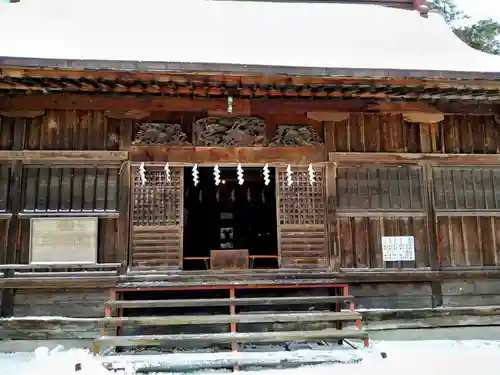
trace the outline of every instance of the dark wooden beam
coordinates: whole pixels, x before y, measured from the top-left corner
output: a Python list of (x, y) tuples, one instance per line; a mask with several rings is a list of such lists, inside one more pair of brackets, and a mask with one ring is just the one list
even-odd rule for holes
[(102, 277), (85, 277), (69, 278), (47, 277), (29, 278), (31, 277), (20, 277), (0, 279), (0, 288), (17, 289), (36, 289), (51, 290), (74, 289), (97, 288), (115, 288), (118, 280), (118, 276), (104, 276)]
[(500, 164), (500, 154), (424, 154), (402, 153), (354, 153), (331, 152), (328, 157), (329, 161), (339, 163), (355, 165), (366, 164), (419, 164), (426, 161), (433, 165), (473, 165), (488, 164), (493, 165)]
[(325, 156), (324, 147), (320, 146), (312, 147), (204, 147), (173, 147), (151, 146), (131, 146), (131, 152), (130, 159), (135, 162), (168, 162), (173, 165), (190, 165), (195, 163), (214, 164), (236, 163), (251, 164), (257, 164), (284, 165), (288, 164), (295, 165), (307, 165), (311, 163), (325, 162)]
[(232, 304), (239, 306), (289, 305), (312, 304), (343, 303), (353, 302), (354, 296), (299, 296), (297, 297), (269, 297), (247, 298), (239, 298), (233, 299), (229, 298), (191, 299), (188, 300), (184, 299), (148, 300), (107, 301), (105, 305), (112, 308), (126, 309), (149, 308), (163, 308), (211, 306), (228, 306)]
[(13, 111), (4, 110), (0, 111), (0, 116), (6, 117), (9, 118), (30, 118), (30, 119), (42, 116), (45, 114), (45, 110), (15, 110)]
[(30, 151), (16, 151), (0, 151), (0, 161), (18, 161), (24, 164), (43, 163), (80, 163), (103, 164), (119, 163), (128, 159), (128, 152), (124, 151)]
[[(148, 112), (179, 111), (204, 112), (209, 111), (222, 113), (227, 111), (227, 101), (223, 99), (193, 99), (186, 97), (166, 97), (147, 95), (111, 95), (97, 94), (93, 95), (85, 94), (23, 94), (10, 97), (0, 95), (0, 111), (11, 111), (64, 110), (99, 110), (106, 111), (114, 117), (129, 113), (127, 118)], [(421, 107), (428, 104), (416, 102), (409, 102), (387, 103), (382, 106), (369, 99), (332, 100), (326, 99), (235, 99), (233, 103), (233, 113), (253, 113), (274, 114), (282, 112), (291, 113), (322, 112), (389, 112), (393, 113), (412, 112), (419, 112)], [(432, 108), (445, 114), (449, 113), (483, 115), (500, 114), (500, 105), (457, 102), (440, 102), (432, 104)]]
[(500, 279), (500, 267), (491, 267), (477, 268), (473, 267), (463, 268), (454, 268), (442, 268), (438, 271), (430, 269), (374, 269), (367, 270), (347, 269), (341, 269), (339, 277), (350, 282), (365, 283), (388, 282), (432, 282), (446, 280), (475, 280)]

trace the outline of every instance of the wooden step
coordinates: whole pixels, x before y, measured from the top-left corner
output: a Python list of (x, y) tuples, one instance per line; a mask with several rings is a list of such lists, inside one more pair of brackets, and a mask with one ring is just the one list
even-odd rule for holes
[(123, 317), (114, 317), (104, 318), (99, 320), (101, 327), (106, 327), (126, 324), (139, 326), (174, 325), (213, 324), (246, 323), (283, 323), (313, 321), (352, 321), (362, 319), (361, 314), (354, 312), (322, 312), (318, 313), (314, 312), (298, 313), (268, 313), (265, 312), (261, 313), (230, 315), (203, 315), (159, 316)]
[(161, 300), (142, 300), (120, 301), (107, 301), (106, 306), (114, 308), (122, 308), (126, 309), (143, 308), (190, 307), (196, 307), (201, 306), (205, 307), (216, 306), (228, 306), (232, 304), (238, 306), (282, 305), (313, 304), (326, 304), (350, 302), (355, 298), (352, 296), (312, 296), (310, 297), (291, 297), (247, 298), (238, 298), (232, 299), (228, 298), (212, 299), (183, 299)]
[(125, 336), (104, 336), (99, 338), (94, 341), (94, 352), (99, 353), (101, 345), (125, 347), (156, 346), (165, 346), (182, 343), (198, 343), (202, 342), (213, 343), (228, 343), (232, 342), (245, 343), (275, 343), (298, 340), (322, 340), (361, 339), (368, 339), (367, 332), (353, 328), (346, 328), (341, 330), (331, 329), (311, 331), (294, 331), (272, 332), (230, 333), (196, 334), (153, 335)]

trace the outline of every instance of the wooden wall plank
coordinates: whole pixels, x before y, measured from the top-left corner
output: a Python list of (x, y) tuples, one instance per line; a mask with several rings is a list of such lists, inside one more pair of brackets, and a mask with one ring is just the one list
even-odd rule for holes
[(48, 110), (45, 115), (34, 119), (30, 120), (27, 129), (27, 135), (26, 150), (118, 150), (120, 133), (120, 127), (115, 122), (109, 123), (108, 118), (105, 116), (104, 111), (86, 110)]

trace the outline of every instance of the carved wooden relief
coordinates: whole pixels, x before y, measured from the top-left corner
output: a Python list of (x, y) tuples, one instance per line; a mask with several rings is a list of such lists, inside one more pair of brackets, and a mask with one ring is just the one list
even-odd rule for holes
[(218, 147), (231, 146), (235, 147), (264, 146), (268, 143), (265, 136), (265, 122), (259, 118), (253, 117), (223, 118), (225, 117), (208, 117), (199, 120), (194, 123), (194, 131), (195, 137), (194, 142), (196, 146), (205, 146)]
[(275, 137), (271, 141), (269, 145), (272, 146), (279, 146), (283, 147), (296, 146), (304, 147), (313, 146), (320, 144), (323, 144), (323, 140), (321, 138), (311, 126), (307, 125), (279, 125)]
[(180, 124), (156, 123), (143, 123), (139, 125), (139, 129), (136, 134), (133, 143), (135, 145), (168, 145), (177, 146), (190, 145), (190, 143), (187, 139), (187, 135), (183, 132)]

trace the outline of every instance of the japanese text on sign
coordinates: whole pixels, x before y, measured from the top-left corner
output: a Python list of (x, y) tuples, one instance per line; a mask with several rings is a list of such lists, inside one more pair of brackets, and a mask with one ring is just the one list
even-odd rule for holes
[(415, 259), (414, 236), (392, 236), (390, 237), (382, 237), (382, 246), (383, 260), (384, 262), (393, 261), (414, 261)]

